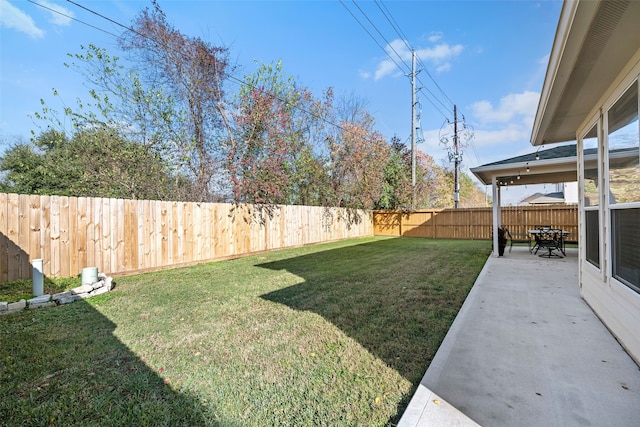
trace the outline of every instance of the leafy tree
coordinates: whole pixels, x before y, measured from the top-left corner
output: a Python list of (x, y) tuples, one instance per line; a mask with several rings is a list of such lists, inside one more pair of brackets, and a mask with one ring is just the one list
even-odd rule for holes
[(405, 145), (401, 143), (398, 137), (394, 136), (390, 142), (391, 154), (387, 163), (384, 168), (384, 182), (380, 198), (376, 204), (376, 209), (396, 209), (409, 208), (411, 204), (412, 200), (411, 163), (411, 155), (410, 151)]
[(275, 204), (290, 203), (292, 197), (291, 192), (293, 168), (296, 158), (297, 146), (301, 144), (292, 125), (292, 112), (297, 96), (294, 83), (291, 78), (287, 79), (282, 76), (282, 66), (279, 61), (276, 65), (261, 65), (254, 74), (245, 77), (245, 82), (237, 98), (237, 107), (234, 117), (237, 128), (236, 137), (230, 138), (227, 147), (227, 165), (233, 185), (234, 200), (262, 204)]
[(33, 144), (19, 142), (6, 151), (0, 159), (0, 169), (5, 173), (0, 187), (3, 192), (12, 192), (22, 194), (54, 194), (67, 195), (69, 187), (76, 181), (77, 176), (72, 167), (67, 167), (61, 175), (58, 170), (61, 165), (51, 164), (47, 158), (56, 147), (65, 146), (69, 143), (66, 136), (62, 133), (49, 129), (33, 139)]
[(0, 192), (7, 193), (32, 194), (38, 194), (38, 190), (43, 184), (44, 180), (42, 174), (43, 168), (41, 157), (32, 146), (22, 143), (11, 146), (0, 160), (0, 170), (4, 172), (3, 178), (0, 182)]
[[(469, 176), (464, 173), (459, 173), (460, 195), (460, 207), (464, 208), (481, 206), (485, 206), (486, 200), (484, 190), (474, 183)], [(454, 208), (454, 172), (453, 168), (442, 168), (443, 174), (442, 179), (437, 191), (437, 205), (434, 207), (449, 208)]]
[(297, 84), (292, 77), (287, 77), (283, 71), (282, 62), (263, 64), (252, 74), (244, 78), (245, 83), (237, 96), (234, 120), (236, 131), (227, 146), (227, 163), (234, 189), (234, 200), (265, 204), (279, 203), (313, 205), (324, 205), (330, 199), (328, 187), (329, 179), (324, 152), (324, 140), (330, 123), (326, 118), (333, 113), (333, 91), (329, 89), (323, 93), (323, 99), (316, 99), (308, 89)]
[(448, 183), (445, 171), (437, 165), (433, 157), (419, 151), (416, 156), (417, 166), (416, 170), (417, 180), (417, 208), (440, 208), (447, 207)]
[[(228, 132), (223, 109), (224, 94), (222, 87), (227, 71), (227, 49), (212, 46), (200, 39), (185, 36), (170, 25), (155, 0), (150, 8), (144, 9), (136, 18), (130, 31), (126, 32), (120, 43), (122, 49), (131, 54), (126, 68), (118, 57), (109, 55), (106, 50), (93, 45), (81, 46), (81, 52), (71, 56), (72, 61), (67, 65), (80, 73), (85, 79), (89, 88), (89, 101), (85, 104), (80, 99), (74, 108), (65, 108), (64, 114), (70, 118), (74, 130), (83, 131), (102, 127), (125, 141), (133, 141), (162, 158), (170, 168), (171, 175), (175, 178), (173, 186), (194, 190), (189, 194), (182, 194), (188, 200), (214, 200), (214, 184), (223, 174), (220, 168), (222, 135)], [(48, 108), (43, 102), (43, 111), (35, 117), (56, 122), (57, 112)], [(58, 119), (56, 129), (72, 133)], [(181, 185), (191, 179), (194, 185)]]
[(160, 199), (179, 194), (163, 160), (148, 147), (123, 139), (106, 129), (94, 129), (77, 132), (70, 140), (63, 134), (54, 130), (48, 130), (33, 138), (32, 144), (18, 144), (8, 150), (0, 160), (0, 169), (6, 172), (1, 184), (2, 191), (26, 194), (40, 194), (78, 196), (154, 199)]
[(390, 156), (390, 148), (380, 133), (372, 131), (373, 118), (365, 112), (361, 122), (343, 122), (337, 139), (327, 141), (330, 148), (330, 180), (333, 191), (333, 205), (342, 207), (372, 209), (380, 198), (385, 182), (385, 175), (384, 170)]

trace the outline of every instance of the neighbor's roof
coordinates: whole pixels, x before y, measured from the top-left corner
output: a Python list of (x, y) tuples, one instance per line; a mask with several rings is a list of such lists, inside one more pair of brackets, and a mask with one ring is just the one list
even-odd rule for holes
[(599, 104), (609, 87), (634, 56), (640, 56), (640, 1), (601, 1), (564, 1), (555, 37), (532, 131), (531, 143), (536, 146), (544, 144), (572, 141), (576, 140), (576, 133), (578, 129)]
[(546, 194), (537, 193), (522, 200), (520, 204), (526, 203), (531, 204), (556, 204), (565, 202), (564, 192), (554, 192)]

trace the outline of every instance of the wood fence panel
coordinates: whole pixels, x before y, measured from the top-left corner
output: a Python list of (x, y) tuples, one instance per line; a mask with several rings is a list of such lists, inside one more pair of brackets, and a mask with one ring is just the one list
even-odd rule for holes
[(111, 228), (111, 203), (109, 198), (101, 198), (101, 224), (100, 247), (102, 254), (102, 259), (100, 264), (98, 265), (99, 271), (111, 271), (113, 252)]
[(182, 203), (183, 211), (183, 232), (184, 236), (183, 251), (183, 262), (192, 262), (194, 259), (194, 253), (193, 248), (194, 244), (193, 221), (193, 210), (192, 208), (193, 204), (184, 202)]
[(86, 262), (80, 266), (82, 267), (87, 266), (95, 266), (95, 251), (94, 253), (95, 244), (94, 240), (95, 230), (94, 232), (95, 225), (93, 221), (93, 206), (94, 198), (81, 198), (84, 202), (78, 206), (84, 205), (85, 211), (84, 215), (86, 218), (86, 227), (85, 248), (86, 256), (85, 254)]
[(99, 271), (114, 275), (132, 273), (243, 255), (250, 253), (355, 237), (372, 235), (374, 230), (372, 214), (362, 211), (356, 212), (345, 209), (297, 206), (277, 206), (266, 208), (249, 205), (215, 204), (98, 198), (0, 194), (0, 281), (31, 278), (32, 273), (31, 260), (38, 258), (43, 259), (43, 271), (46, 276), (55, 277), (77, 276), (86, 267), (97, 267)]
[(70, 277), (74, 275), (78, 272), (71, 272), (70, 265), (70, 247), (69, 243), (70, 229), (69, 231), (70, 216), (69, 197), (65, 196), (61, 196), (59, 199), (59, 213), (60, 211), (59, 222), (60, 243), (59, 247), (60, 255), (59, 271), (58, 275), (61, 277)]
[(273, 217), (269, 219), (269, 227), (267, 228), (269, 236), (269, 244), (266, 249), (275, 249), (281, 247), (279, 244), (279, 239), (283, 232), (281, 227), (282, 223), (282, 219), (284, 215), (284, 207), (279, 205), (274, 211)]
[(79, 200), (80, 199), (73, 197), (68, 198), (69, 213), (68, 230), (68, 241), (69, 246), (68, 250), (69, 254), (69, 270), (71, 275), (80, 275), (82, 268), (86, 265), (79, 262), (79, 257), (81, 256), (79, 231), (78, 223), (79, 223), (81, 216), (78, 206)]
[(104, 258), (102, 248), (102, 214), (103, 204), (101, 198), (94, 198), (92, 201), (92, 209), (91, 216), (93, 219), (93, 230), (91, 243), (93, 247), (92, 249), (93, 253), (93, 264), (90, 264), (89, 267), (96, 267), (101, 271), (105, 270), (100, 270)]
[(114, 241), (115, 271), (127, 271), (125, 259), (126, 255), (125, 224), (126, 220), (125, 213), (125, 199), (115, 199), (115, 212), (112, 214), (115, 219), (115, 223), (112, 221), (112, 234), (115, 236)]
[(403, 236), (403, 231), (401, 228), (402, 222), (401, 217), (402, 213), (393, 211), (380, 211), (374, 213), (374, 234), (382, 236)]
[(204, 242), (203, 251), (203, 259), (208, 260), (212, 259), (214, 257), (213, 252), (213, 225), (212, 227), (214, 213), (213, 210), (213, 204), (208, 203), (203, 205), (203, 236)]
[[(491, 208), (466, 208), (464, 209), (422, 210), (408, 213), (404, 212), (380, 211), (373, 212), (373, 227), (375, 235), (399, 236), (450, 239), (483, 239), (490, 240), (492, 235), (493, 213)], [(570, 232), (569, 241), (578, 241), (578, 208), (574, 205), (568, 206), (545, 206), (505, 207), (501, 208), (502, 223), (515, 233), (523, 233), (540, 225), (550, 225)]]
[(0, 194), (0, 281), (8, 281), (9, 257), (9, 245), (11, 241), (8, 236), (8, 195), (3, 193), (4, 194)]
[(19, 258), (19, 269), (21, 278), (25, 276), (30, 277), (30, 261), (28, 256), (23, 255), (29, 251), (30, 239), (29, 214), (30, 214), (29, 197), (21, 195), (18, 201), (19, 206), (18, 245), (21, 251)]
[(211, 225), (212, 209), (213, 209), (212, 204), (203, 204), (203, 244), (203, 259), (208, 260), (213, 258), (211, 240), (212, 242), (212, 229)]
[(160, 214), (157, 210), (161, 208), (156, 201), (149, 201), (147, 214), (148, 216), (145, 225), (145, 231), (148, 235), (148, 242), (145, 243), (148, 254), (145, 265), (145, 269), (154, 269), (158, 264), (158, 258), (162, 258), (161, 248), (157, 247), (156, 245), (159, 239), (158, 234), (158, 228), (157, 219)]
[(60, 261), (62, 257), (60, 249), (60, 196), (51, 196), (50, 201), (50, 217), (51, 221), (50, 226), (51, 232), (50, 237), (51, 241), (50, 246), (50, 257), (51, 261), (50, 268), (50, 274), (55, 277), (61, 277)]
[(18, 244), (19, 240), (19, 231), (20, 223), (19, 208), (20, 208), (18, 195), (9, 194), (7, 208), (8, 208), (7, 213), (8, 223), (7, 236), (9, 240), (8, 251), (8, 280), (16, 280), (21, 278), (20, 265), (20, 248)]
[(162, 267), (164, 256), (162, 252), (163, 233), (162, 226), (162, 211), (165, 203), (161, 201), (152, 201), (153, 211), (152, 217), (153, 225), (153, 233), (154, 239), (152, 243), (152, 247), (150, 250), (152, 254), (153, 268), (157, 268)]
[(124, 214), (123, 233), (127, 230), (132, 230), (123, 235), (124, 241), (124, 251), (123, 268), (126, 270), (133, 270), (137, 268), (138, 262), (137, 256), (138, 244), (138, 228), (136, 212), (136, 201), (132, 200), (124, 200)]
[(41, 196), (40, 201), (41, 214), (40, 225), (41, 230), (40, 237), (40, 256), (43, 261), (43, 274), (47, 275), (51, 275), (50, 238), (51, 225), (50, 204), (50, 196)]
[(76, 268), (81, 271), (83, 267), (94, 265), (88, 262), (88, 256), (87, 249), (89, 241), (88, 231), (89, 227), (89, 216), (88, 201), (90, 200), (85, 197), (77, 198), (77, 219), (75, 231), (75, 235), (77, 240), (76, 248), (77, 252), (77, 263)]
[(228, 216), (226, 211), (227, 205), (221, 204), (215, 204), (215, 233), (217, 237), (214, 242), (214, 251), (217, 257), (227, 257), (232, 241), (230, 238), (227, 228), (227, 224)]
[(240, 220), (240, 224), (241, 230), (239, 234), (242, 238), (242, 246), (241, 251), (237, 254), (247, 253), (251, 253), (251, 218), (254, 211), (250, 205), (243, 205), (243, 214)]
[[(41, 217), (40, 204), (40, 196), (30, 195), (32, 196), (23, 196), (28, 198), (29, 214), (29, 246), (27, 252), (31, 258), (30, 261), (41, 258), (40, 235), (40, 221)], [(29, 267), (32, 271), (30, 264)]]
[(170, 265), (179, 263), (178, 244), (178, 206), (177, 202), (166, 202), (165, 207), (167, 211), (168, 221), (167, 234), (168, 232), (167, 258)]

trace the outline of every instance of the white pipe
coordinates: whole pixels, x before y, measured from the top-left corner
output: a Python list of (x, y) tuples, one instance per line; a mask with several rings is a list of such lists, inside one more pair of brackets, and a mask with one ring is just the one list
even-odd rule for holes
[(43, 259), (34, 259), (32, 262), (32, 292), (34, 296), (38, 297), (44, 294), (43, 283)]

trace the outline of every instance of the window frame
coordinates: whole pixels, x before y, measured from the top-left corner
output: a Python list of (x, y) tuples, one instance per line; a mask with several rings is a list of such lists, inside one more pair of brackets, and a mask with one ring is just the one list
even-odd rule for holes
[[(579, 154), (579, 172), (581, 177), (579, 191), (581, 214), (581, 228), (582, 240), (585, 244), (581, 245), (583, 249), (581, 258), (585, 260), (586, 264), (601, 274), (603, 281), (604, 277), (601, 266), (603, 265), (603, 251), (602, 244), (603, 240), (601, 222), (603, 217), (602, 210), (602, 181), (603, 176), (602, 169), (602, 148), (603, 144), (602, 131), (602, 115), (599, 111), (595, 118), (590, 121), (590, 125), (586, 127), (587, 130), (578, 138)], [(598, 191), (596, 204), (591, 204), (587, 206), (585, 195), (585, 152), (584, 141), (594, 137), (589, 135), (595, 131), (596, 145), (596, 156), (597, 172), (596, 183)], [(598, 260), (596, 264), (587, 257), (587, 220), (586, 222), (587, 212), (598, 211), (598, 225), (597, 236)]]
[[(612, 284), (615, 283), (620, 285), (636, 294), (640, 294), (640, 284), (632, 284), (621, 278), (614, 276), (614, 266), (616, 258), (615, 245), (614, 212), (619, 210), (640, 208), (640, 200), (628, 203), (612, 203), (609, 197), (603, 196), (601, 200), (604, 208), (606, 229), (604, 246), (609, 260), (606, 264), (606, 275)], [(638, 143), (640, 147), (640, 77), (636, 74), (634, 78), (620, 89), (607, 105), (603, 115), (604, 129), (603, 135), (604, 146), (601, 155), (604, 161), (604, 168), (602, 176), (605, 191), (603, 193), (606, 195), (610, 194), (611, 189), (610, 182), (609, 122), (609, 112), (616, 104), (619, 100), (623, 98), (634, 85), (637, 91), (637, 110), (638, 118), (635, 123), (638, 127)], [(604, 250), (601, 244), (600, 251)]]

